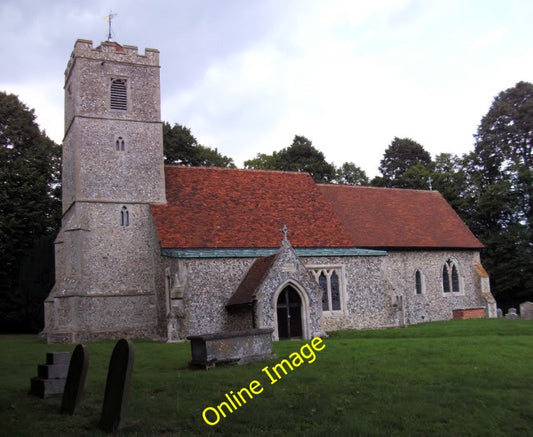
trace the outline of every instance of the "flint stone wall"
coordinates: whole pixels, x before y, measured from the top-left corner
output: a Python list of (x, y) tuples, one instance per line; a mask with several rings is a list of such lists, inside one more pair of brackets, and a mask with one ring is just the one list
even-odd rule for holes
[[(383, 257), (303, 257), (299, 259), (304, 266), (343, 266), (344, 302), (344, 312), (321, 315), (320, 328), (324, 331), (343, 329), (365, 329), (400, 326), (422, 322), (453, 319), (453, 309), (486, 307), (487, 302), (481, 293), (481, 284), (479, 276), (472, 264), (479, 263), (479, 254), (475, 251), (392, 251)], [(183, 296), (183, 318), (178, 338), (205, 333), (249, 329), (253, 327), (250, 311), (243, 311), (239, 314), (231, 313), (224, 307), (253, 262), (255, 258), (177, 259), (165, 258), (164, 263), (172, 272), (177, 271), (179, 262), (187, 278)], [(450, 257), (458, 262), (462, 293), (444, 293), (442, 286), (442, 268)], [(305, 285), (310, 301), (321, 309), (321, 299), (313, 278), (309, 275), (313, 282)], [(415, 273), (418, 268), (425, 276), (425, 288), (423, 294), (416, 295)], [(270, 312), (259, 326), (275, 328), (274, 318)], [(282, 272), (285, 276), (271, 281), (272, 287), (291, 279), (290, 272)], [(397, 296), (403, 296), (400, 303)]]
[(156, 285), (160, 268), (160, 255), (149, 205), (128, 204), (130, 226), (120, 227), (120, 205), (78, 202), (70, 209), (63, 222), (63, 227), (56, 241), (56, 284), (45, 302), (45, 332), (49, 342), (78, 342), (104, 338), (115, 338), (136, 336), (153, 338), (158, 331), (158, 310), (159, 302)]
[[(473, 263), (480, 263), (479, 252), (475, 251), (454, 251), (421, 251), (389, 252), (382, 267), (383, 276), (391, 290), (390, 295), (402, 295), (405, 309), (405, 324), (413, 324), (429, 321), (448, 320), (453, 318), (453, 310), (470, 308), (487, 307), (487, 302), (481, 292), (481, 280)], [(456, 260), (459, 271), (461, 293), (444, 293), (442, 282), (443, 266), (449, 258)], [(415, 273), (418, 268), (425, 278), (425, 291), (421, 294), (416, 294)]]

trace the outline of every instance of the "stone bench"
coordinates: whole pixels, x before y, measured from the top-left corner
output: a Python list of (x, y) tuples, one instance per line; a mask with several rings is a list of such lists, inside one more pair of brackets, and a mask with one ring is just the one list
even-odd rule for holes
[(251, 330), (195, 335), (187, 337), (191, 344), (191, 353), (192, 359), (190, 363), (191, 367), (202, 368), (207, 369), (216, 365), (227, 364), (243, 364), (252, 361), (273, 358), (272, 345), (272, 335), (273, 329), (251, 329)]
[(484, 318), (485, 316), (485, 308), (483, 307), (477, 307), (479, 308), (474, 308), (454, 309), (453, 312), (453, 319), (459, 319)]

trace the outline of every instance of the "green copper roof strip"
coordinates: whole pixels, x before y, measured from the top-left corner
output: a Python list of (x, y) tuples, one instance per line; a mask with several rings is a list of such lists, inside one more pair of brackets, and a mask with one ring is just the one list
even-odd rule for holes
[[(257, 248), (235, 249), (213, 248), (211, 249), (161, 249), (161, 254), (166, 257), (177, 258), (246, 258), (250, 257), (252, 258), (268, 256), (279, 252), (278, 248)], [(295, 251), (298, 256), (307, 257), (351, 256), (385, 256), (387, 251), (353, 248), (294, 248)]]

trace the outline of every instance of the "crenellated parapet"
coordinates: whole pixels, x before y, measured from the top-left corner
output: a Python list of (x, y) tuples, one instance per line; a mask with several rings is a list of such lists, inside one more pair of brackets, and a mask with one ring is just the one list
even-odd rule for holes
[(65, 71), (65, 81), (67, 81), (75, 58), (89, 58), (95, 60), (123, 63), (127, 63), (150, 66), (159, 66), (159, 50), (150, 48), (146, 48), (144, 54), (139, 54), (137, 46), (123, 45), (113, 41), (104, 41), (94, 49), (92, 40), (78, 39), (75, 44), (69, 61)]

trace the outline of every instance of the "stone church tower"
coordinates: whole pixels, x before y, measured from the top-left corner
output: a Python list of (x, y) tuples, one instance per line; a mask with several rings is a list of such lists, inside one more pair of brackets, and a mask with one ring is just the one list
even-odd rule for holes
[(159, 248), (150, 208), (151, 204), (165, 203), (165, 186), (163, 162), (162, 128), (160, 112), (160, 77), (159, 54), (158, 50), (146, 49), (144, 56), (138, 53), (137, 48), (108, 41), (93, 49), (92, 41), (77, 40), (65, 73), (65, 134), (63, 146), (63, 210), (62, 227), (56, 241), (56, 285), (45, 302), (45, 333), (49, 342), (74, 342), (94, 339), (127, 336), (151, 337), (157, 335), (159, 309), (156, 288), (159, 254)]

